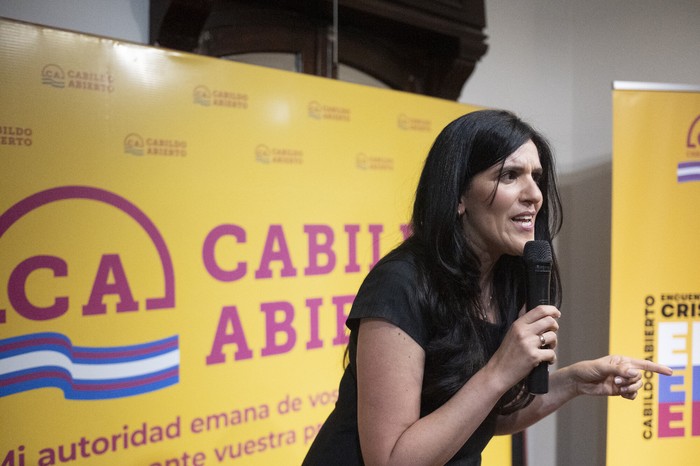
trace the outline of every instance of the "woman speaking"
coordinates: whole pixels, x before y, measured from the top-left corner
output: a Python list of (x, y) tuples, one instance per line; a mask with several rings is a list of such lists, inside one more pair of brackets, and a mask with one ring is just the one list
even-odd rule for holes
[(555, 258), (551, 266), (551, 304), (526, 309), (527, 273), (523, 257), (524, 244), (535, 239), (550, 243), (560, 227), (561, 211), (552, 153), (544, 137), (514, 115), (500, 110), (481, 110), (463, 116), (447, 125), (436, 139), (428, 155), (417, 187), (411, 223), (412, 235), (380, 261), (366, 277), (357, 294), (346, 324), (349, 328), (348, 363), (341, 381), (337, 404), (314, 441), (303, 463), (307, 466), (366, 465), (480, 465), (482, 451), (493, 435), (517, 433), (538, 421), (578, 395), (620, 396), (632, 400), (638, 395), (643, 370), (670, 375), (671, 369), (648, 361), (615, 355), (579, 362), (550, 373), (548, 393), (533, 396), (526, 381), (528, 374), (541, 363), (555, 362), (561, 286)]

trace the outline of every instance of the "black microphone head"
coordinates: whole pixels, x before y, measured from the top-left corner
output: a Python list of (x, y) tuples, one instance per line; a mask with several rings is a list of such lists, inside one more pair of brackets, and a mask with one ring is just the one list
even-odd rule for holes
[(524, 261), (528, 264), (551, 264), (553, 259), (550, 245), (547, 241), (541, 240), (534, 240), (532, 241), (528, 241), (525, 245), (523, 255)]

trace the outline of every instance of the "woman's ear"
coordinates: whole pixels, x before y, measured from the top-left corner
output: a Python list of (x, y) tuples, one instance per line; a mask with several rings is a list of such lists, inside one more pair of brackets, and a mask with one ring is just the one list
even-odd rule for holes
[(460, 217), (464, 214), (466, 210), (465, 201), (465, 197), (461, 195), (457, 208), (457, 213), (458, 217)]

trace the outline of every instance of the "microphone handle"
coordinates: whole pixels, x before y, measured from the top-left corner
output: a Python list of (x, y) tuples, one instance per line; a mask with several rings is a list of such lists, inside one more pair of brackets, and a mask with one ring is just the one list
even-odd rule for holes
[(543, 361), (529, 373), (527, 380), (527, 384), (530, 392), (534, 394), (546, 394), (548, 391), (548, 362)]
[[(528, 292), (527, 307), (529, 311), (540, 305), (546, 305), (550, 304), (550, 276), (551, 266), (536, 264), (528, 273)], [(529, 391), (534, 394), (544, 394), (548, 392), (548, 383), (549, 379), (548, 362), (543, 361), (531, 371), (527, 378), (527, 383)]]

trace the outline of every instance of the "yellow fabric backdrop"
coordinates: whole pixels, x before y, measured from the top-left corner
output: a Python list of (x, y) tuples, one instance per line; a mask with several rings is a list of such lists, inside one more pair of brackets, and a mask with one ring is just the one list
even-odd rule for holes
[[(297, 465), (335, 401), (347, 336), (342, 325), (358, 286), (372, 265), (404, 237), (417, 176), (433, 138), (446, 123), (476, 107), (383, 90), (0, 20), (0, 366), (0, 462), (7, 466), (63, 464), (198, 465), (234, 462), (243, 465)], [(486, 456), (488, 465), (509, 463), (509, 437), (495, 441)]]

